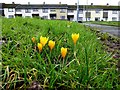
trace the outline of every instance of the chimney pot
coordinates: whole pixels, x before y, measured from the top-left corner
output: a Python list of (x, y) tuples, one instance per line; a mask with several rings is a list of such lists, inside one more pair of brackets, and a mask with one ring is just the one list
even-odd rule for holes
[(109, 3), (105, 4), (108, 5), (109, 5)]
[(15, 4), (13, 1), (12, 4)]
[(30, 5), (30, 2), (28, 2), (28, 5)]
[(93, 5), (93, 3), (90, 4)]
[(61, 2), (58, 3), (61, 4)]
[(45, 2), (42, 3), (45, 4)]

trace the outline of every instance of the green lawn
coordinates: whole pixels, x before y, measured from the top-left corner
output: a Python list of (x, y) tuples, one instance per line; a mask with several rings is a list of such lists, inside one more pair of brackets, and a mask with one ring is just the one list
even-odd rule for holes
[[(119, 83), (118, 78), (118, 74), (116, 68), (117, 61), (113, 59), (110, 53), (105, 52), (102, 48), (100, 41), (95, 34), (96, 33), (91, 32), (89, 28), (87, 28), (82, 25), (75, 22), (62, 21), (56, 20), (43, 20), (32, 18), (33, 19), (27, 18), (21, 18), (9, 19), (3, 18), (2, 21), (2, 38), (4, 42), (2, 46), (2, 73), (3, 71), (2, 78), (2, 88), (5, 89), (11, 90), (12, 89), (28, 88), (30, 85), (32, 81), (38, 81), (40, 86), (43, 88), (48, 89), (66, 89), (64, 90), (71, 89), (75, 89), (79, 90), (81, 88), (115, 88), (120, 87), (118, 84)], [(50, 51), (49, 46), (48, 48), (48, 43), (43, 47), (41, 52), (38, 51), (38, 49), (37, 45), (40, 41), (41, 36), (49, 38), (48, 41), (51, 40), (55, 41), (55, 47)], [(74, 33), (80, 34), (75, 46), (74, 44), (71, 35)], [(65, 57), (66, 58), (62, 58), (61, 53), (61, 47), (63, 47), (67, 48), (67, 53)], [(35, 42), (33, 43), (31, 39), (33, 37), (35, 37)]]
[(98, 24), (111, 26), (115, 26), (120, 27), (120, 22), (118, 21), (92, 21), (88, 23)]

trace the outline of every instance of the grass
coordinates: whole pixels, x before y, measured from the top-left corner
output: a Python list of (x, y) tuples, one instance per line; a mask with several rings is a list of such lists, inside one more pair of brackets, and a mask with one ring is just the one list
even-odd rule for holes
[[(24, 89), (30, 87), (32, 82), (35, 81), (39, 82), (39, 84), (42, 88), (47, 89), (67, 89), (94, 88), (116, 88), (120, 87), (119, 84), (118, 77), (119, 77), (116, 69), (116, 65), (117, 61), (115, 61), (112, 57), (110, 53), (105, 52), (102, 48), (100, 41), (95, 34), (91, 32), (89, 28), (87, 28), (80, 24), (73, 22), (54, 20), (43, 20), (32, 18), (33, 19), (27, 18), (19, 18), (11, 19), (3, 18), (2, 23), (2, 38), (5, 42), (2, 46), (2, 72), (3, 72), (1, 76), (2, 78), (2, 88), (5, 89)], [(49, 40), (54, 40), (55, 42), (55, 46), (51, 52), (47, 44), (44, 46), (42, 52), (38, 52), (36, 45), (39, 41), (40, 36), (44, 36), (49, 37)], [(77, 45), (74, 45), (71, 37), (72, 33), (79, 33), (80, 36), (76, 44)], [(60, 52), (61, 47), (66, 47), (68, 50), (65, 58), (64, 60), (61, 56), (61, 50)], [(31, 39), (33, 37), (37, 38), (36, 39), (36, 43), (33, 43)]]
[(90, 21), (92, 22), (88, 22), (94, 24), (106, 25), (111, 26), (115, 26), (120, 27), (120, 22), (118, 21)]

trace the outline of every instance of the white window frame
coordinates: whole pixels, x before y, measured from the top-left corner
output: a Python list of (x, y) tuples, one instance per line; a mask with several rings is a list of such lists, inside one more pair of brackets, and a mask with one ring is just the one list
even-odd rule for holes
[(83, 21), (83, 17), (78, 17), (78, 21)]
[(117, 14), (117, 11), (112, 11), (112, 14)]
[(95, 12), (97, 14), (99, 14), (101, 10), (100, 9), (96, 9)]
[(48, 16), (43, 16), (43, 19), (48, 19)]
[(23, 10), (19, 9), (14, 10), (17, 12), (21, 12)]
[(48, 13), (48, 9), (42, 9), (43, 14), (44, 13)]
[(65, 18), (65, 16), (59, 16), (61, 17), (59, 18), (64, 20)]
[(36, 9), (33, 9), (33, 12), (38, 12), (40, 10)]
[(112, 17), (112, 21), (117, 21), (117, 17)]
[(68, 10), (68, 13), (74, 13), (74, 10)]
[(56, 12), (56, 9), (50, 9), (50, 12)]
[(83, 10), (79, 10), (79, 14), (83, 14)]
[(31, 13), (31, 9), (25, 9), (25, 13)]
[(8, 12), (13, 12), (13, 8), (8, 8)]
[(8, 18), (14, 18), (14, 15), (8, 15)]
[(60, 13), (65, 13), (66, 11), (66, 9), (60, 9)]

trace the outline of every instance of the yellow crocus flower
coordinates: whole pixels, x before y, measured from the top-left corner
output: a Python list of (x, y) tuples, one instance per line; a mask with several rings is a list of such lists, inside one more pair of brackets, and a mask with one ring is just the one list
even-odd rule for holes
[(41, 43), (38, 43), (38, 48), (41, 53), (43, 47)]
[(74, 43), (75, 45), (79, 37), (79, 32), (78, 34), (74, 33), (76, 34), (72, 34), (72, 39)]
[(48, 47), (49, 45), (51, 52), (52, 50), (53, 49), (55, 45), (55, 41), (50, 40), (48, 44)]
[(67, 48), (63, 48), (62, 46), (61, 50), (61, 54), (64, 59), (67, 53)]
[(35, 37), (32, 37), (32, 41), (34, 44), (35, 40)]
[(44, 46), (45, 46), (48, 40), (48, 38), (44, 37), (41, 36), (40, 39), (40, 43)]

